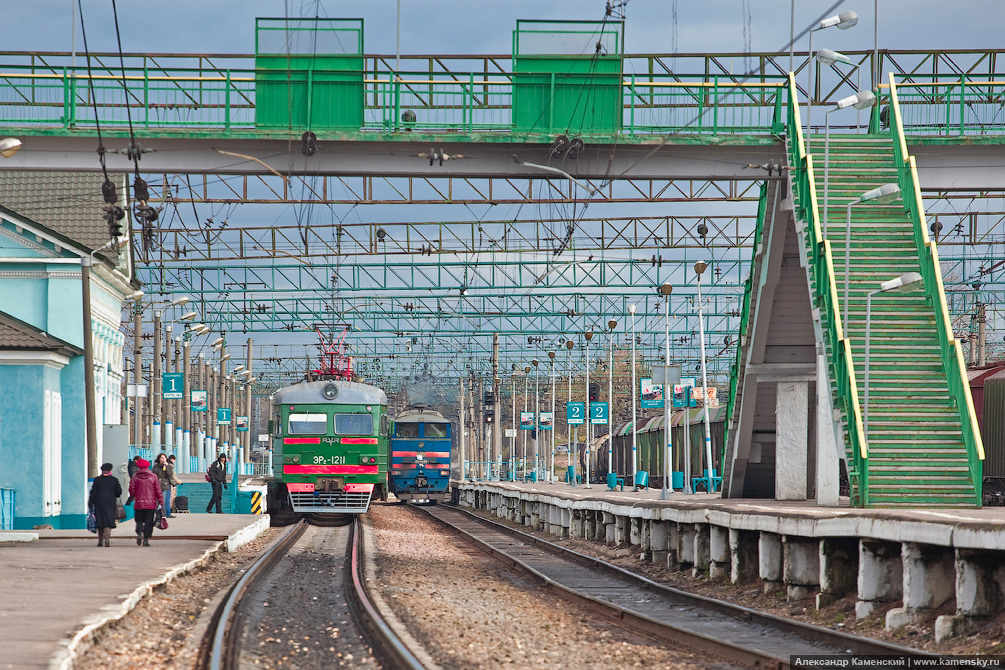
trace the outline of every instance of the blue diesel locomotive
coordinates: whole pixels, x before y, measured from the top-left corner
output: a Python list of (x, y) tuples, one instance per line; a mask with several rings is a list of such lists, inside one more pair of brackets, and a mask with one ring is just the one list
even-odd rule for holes
[(388, 489), (401, 501), (419, 501), (433, 503), (447, 501), (449, 494), (451, 438), (451, 424), (438, 412), (423, 408), (405, 410), (395, 417), (391, 437), (391, 466)]
[(269, 487), (268, 513), (282, 516), (310, 514), (361, 514), (366, 512), (373, 497), (387, 498), (389, 420), (387, 414), (387, 396), (380, 388), (352, 381), (332, 380), (302, 382), (281, 389), (274, 394), (270, 424), (273, 448), (273, 477)]

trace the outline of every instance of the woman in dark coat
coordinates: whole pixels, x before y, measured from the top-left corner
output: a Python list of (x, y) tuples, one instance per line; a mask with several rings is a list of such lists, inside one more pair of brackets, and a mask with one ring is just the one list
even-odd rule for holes
[(110, 463), (106, 463), (101, 466), (101, 475), (93, 480), (88, 499), (88, 506), (93, 507), (98, 531), (98, 546), (109, 547), (111, 531), (116, 525), (115, 513), (116, 509), (116, 501), (122, 494), (122, 488), (118, 478), (112, 475), (113, 465)]

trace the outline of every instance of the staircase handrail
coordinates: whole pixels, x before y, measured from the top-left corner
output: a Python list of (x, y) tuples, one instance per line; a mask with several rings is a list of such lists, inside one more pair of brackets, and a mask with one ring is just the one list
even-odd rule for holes
[(891, 119), (890, 130), (894, 140), (894, 153), (904, 206), (912, 222), (926, 296), (935, 309), (935, 322), (939, 338), (942, 364), (951, 398), (959, 413), (964, 442), (967, 449), (970, 474), (977, 493), (976, 504), (981, 505), (982, 463), (985, 455), (981, 434), (977, 421), (961, 346), (954, 334), (949, 316), (937, 246), (929, 237), (915, 158), (908, 154), (894, 75), (889, 73)]
[(852, 491), (852, 505), (868, 506), (868, 448), (865, 435), (850, 343), (843, 333), (840, 303), (838, 299), (830, 241), (823, 238), (816, 193), (812, 156), (807, 155), (802, 131), (796, 85), (794, 75), (789, 73), (787, 127), (790, 174), (794, 194), (801, 195), (796, 199), (795, 212), (797, 224), (805, 222), (810, 255), (809, 261), (815, 278), (814, 306), (830, 316), (822, 325), (823, 336), (829, 355), (829, 367), (836, 380), (837, 394), (834, 405), (843, 412), (847, 426), (848, 452), (852, 457), (858, 479), (858, 491)]

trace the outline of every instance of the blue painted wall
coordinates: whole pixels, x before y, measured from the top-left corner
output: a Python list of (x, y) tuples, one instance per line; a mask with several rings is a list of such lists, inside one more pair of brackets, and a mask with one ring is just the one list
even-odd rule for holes
[(86, 500), (89, 489), (86, 468), (86, 435), (84, 385), (84, 360), (82, 356), (77, 356), (61, 371), (62, 405), (63, 420), (62, 427), (62, 509), (61, 528), (84, 528), (86, 524)]
[(3, 419), (0, 423), (0, 463), (5, 464), (0, 470), (0, 487), (16, 489), (17, 494), (15, 515), (15, 528), (24, 529), (39, 523), (51, 523), (48, 519), (43, 520), (42, 469), (42, 458), (45, 376), (46, 367), (35, 365), (2, 365), (0, 369), (0, 388), (18, 390), (6, 394), (3, 403)]

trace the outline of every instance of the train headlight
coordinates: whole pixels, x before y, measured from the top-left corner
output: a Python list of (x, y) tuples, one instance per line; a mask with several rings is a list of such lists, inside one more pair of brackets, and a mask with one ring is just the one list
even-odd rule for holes
[(290, 458), (292, 458), (292, 462), (298, 464), (300, 461), (300, 457), (299, 455), (295, 455)]
[(441, 470), (440, 473), (441, 476), (449, 476), (450, 472), (449, 470)]
[(361, 462), (365, 464), (377, 464), (377, 458), (372, 456), (361, 456)]
[(392, 475), (402, 475), (403, 471), (399, 469), (395, 469), (397, 470), (392, 470)]

